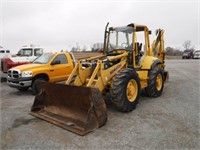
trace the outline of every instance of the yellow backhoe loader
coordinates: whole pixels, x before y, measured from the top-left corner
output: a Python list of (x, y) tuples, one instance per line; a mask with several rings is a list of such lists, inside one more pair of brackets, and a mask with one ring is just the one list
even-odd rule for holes
[[(140, 96), (141, 90), (144, 89), (149, 97), (157, 97), (161, 95), (164, 87), (164, 83), (168, 78), (168, 73), (165, 69), (164, 58), (165, 60), (164, 49), (164, 30), (158, 29), (156, 33), (156, 38), (151, 45), (150, 42), (149, 35), (151, 33), (146, 25), (139, 25), (131, 23), (126, 26), (118, 27), (109, 27), (106, 24), (104, 42), (104, 47), (101, 55), (94, 57), (79, 59), (65, 84), (57, 84), (39, 81), (37, 85), (41, 90), (39, 94), (35, 97), (35, 100), (31, 109), (31, 114), (37, 117), (45, 120), (63, 128), (76, 133), (80, 135), (84, 135), (104, 125), (107, 120), (107, 112), (104, 95), (108, 94), (110, 95), (110, 99), (113, 104), (119, 111), (126, 112), (132, 111), (138, 103)], [(143, 43), (139, 43), (139, 34), (143, 39)]]

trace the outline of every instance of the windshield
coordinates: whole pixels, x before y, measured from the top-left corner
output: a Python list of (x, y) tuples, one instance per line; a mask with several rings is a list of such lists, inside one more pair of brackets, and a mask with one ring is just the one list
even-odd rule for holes
[(111, 28), (110, 31), (109, 42), (108, 47), (108, 51), (110, 51), (118, 49), (131, 49), (132, 47), (133, 30), (133, 28), (131, 27), (121, 27), (119, 28), (113, 28), (115, 29)]
[(33, 61), (33, 63), (38, 64), (47, 64), (53, 56), (53, 54), (44, 54), (40, 56)]
[(20, 49), (20, 50), (17, 55), (22, 56), (32, 56), (32, 49)]
[(200, 53), (200, 51), (197, 51), (194, 53), (199, 55)]
[(192, 51), (190, 50), (185, 50), (184, 53), (192, 53)]

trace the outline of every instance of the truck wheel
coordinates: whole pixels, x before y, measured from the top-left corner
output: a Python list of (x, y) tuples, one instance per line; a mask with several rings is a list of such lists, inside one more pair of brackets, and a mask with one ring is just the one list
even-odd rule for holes
[(141, 90), (140, 81), (138, 76), (135, 70), (127, 68), (122, 70), (113, 78), (113, 81), (111, 85), (111, 92), (110, 90), (111, 100), (112, 102), (116, 107), (119, 111), (125, 112), (129, 112), (133, 110), (135, 108), (138, 103), (140, 95)]
[(35, 95), (39, 93), (40, 91), (41, 90), (37, 87), (36, 82), (40, 80), (41, 81), (48, 81), (44, 78), (35, 78), (37, 79), (33, 80), (32, 87), (32, 91), (33, 95)]
[(23, 92), (28, 90), (30, 88), (28, 87), (22, 87), (20, 88), (16, 88), (20, 91)]
[(1, 82), (6, 82), (7, 80), (7, 78), (1, 77)]
[(149, 71), (148, 87), (147, 85), (146, 89), (147, 95), (153, 97), (157, 97), (161, 95), (164, 87), (164, 72), (162, 68), (158, 66), (157, 66), (153, 68)]

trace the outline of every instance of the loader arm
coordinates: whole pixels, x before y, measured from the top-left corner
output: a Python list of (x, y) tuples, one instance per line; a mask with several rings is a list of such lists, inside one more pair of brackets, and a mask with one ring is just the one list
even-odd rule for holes
[(93, 59), (79, 60), (76, 65), (70, 76), (66, 82), (67, 85), (83, 86), (88, 87), (97, 88), (102, 92), (105, 88), (108, 83), (119, 70), (126, 66), (128, 53), (125, 51), (119, 51), (123, 53), (116, 53), (116, 55), (114, 56), (105, 56), (99, 57), (102, 59)]

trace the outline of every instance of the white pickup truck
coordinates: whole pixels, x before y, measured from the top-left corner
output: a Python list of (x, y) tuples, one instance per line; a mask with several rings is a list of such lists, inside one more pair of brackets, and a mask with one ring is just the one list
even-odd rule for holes
[(38, 46), (31, 45), (29, 46), (24, 46), (20, 49), (16, 55), (11, 57), (7, 57), (1, 58), (1, 76), (3, 77), (7, 77), (7, 72), (10, 68), (24, 64), (30, 63), (31, 62), (39, 56), (43, 54), (43, 50), (42, 48)]

